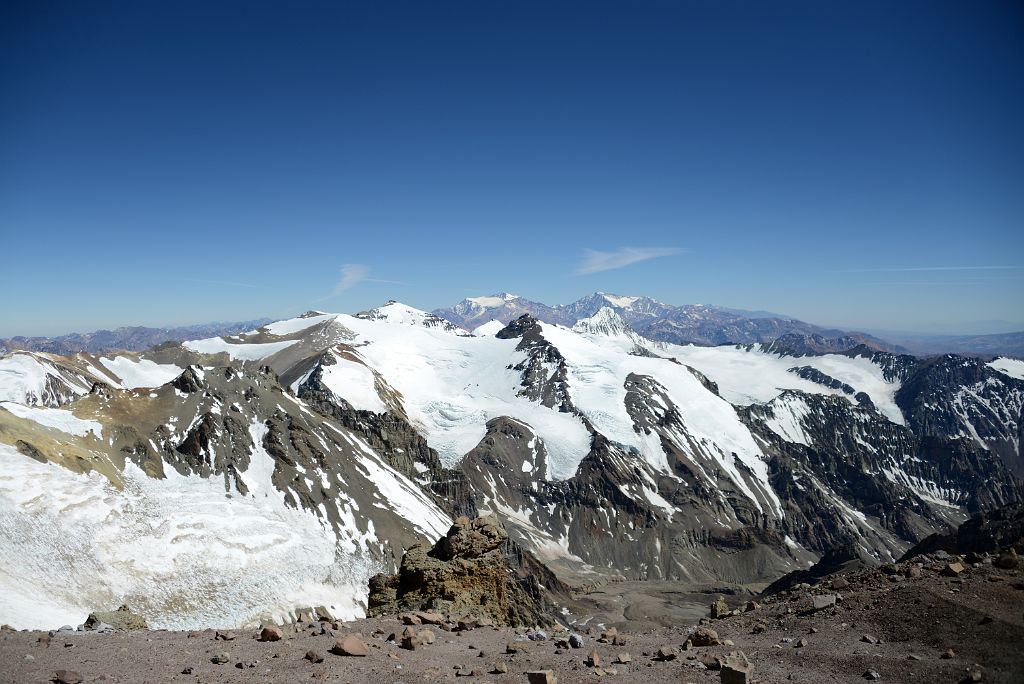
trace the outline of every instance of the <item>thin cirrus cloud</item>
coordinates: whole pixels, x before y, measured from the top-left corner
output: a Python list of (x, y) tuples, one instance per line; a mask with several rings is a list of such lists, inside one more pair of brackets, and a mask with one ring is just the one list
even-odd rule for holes
[(877, 268), (849, 269), (845, 272), (925, 272), (948, 271), (976, 271), (999, 270), (1018, 270), (1024, 267), (1018, 266), (1008, 266), (984, 265), (982, 266), (937, 266), (915, 267), (889, 267)]
[(374, 278), (369, 277), (371, 271), (370, 267), (363, 264), (343, 264), (340, 269), (340, 276), (331, 293), (322, 299), (329, 299), (340, 295), (363, 282), (382, 283), (404, 285), (405, 283), (398, 281)]
[(657, 258), (672, 256), (684, 253), (684, 249), (668, 247), (623, 247), (613, 251), (602, 251), (590, 249), (583, 249), (583, 261), (574, 272), (578, 275), (583, 275), (618, 269)]

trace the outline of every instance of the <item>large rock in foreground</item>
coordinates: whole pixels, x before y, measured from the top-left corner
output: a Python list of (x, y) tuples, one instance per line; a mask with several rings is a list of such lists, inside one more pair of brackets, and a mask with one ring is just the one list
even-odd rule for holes
[(87, 629), (95, 629), (102, 625), (107, 625), (115, 629), (122, 630), (148, 629), (148, 624), (144, 617), (135, 613), (126, 605), (122, 605), (116, 611), (98, 611), (90, 614), (84, 624)]
[(413, 546), (404, 554), (398, 575), (377, 575), (370, 579), (369, 617), (408, 611), (432, 610), (456, 616), (471, 615), (488, 618), (498, 625), (528, 625), (551, 624), (557, 607), (550, 597), (561, 595), (568, 599), (569, 591), (544, 565), (509, 540), (505, 529), (495, 516), (485, 516), (471, 521), (465, 517), (457, 519), (445, 536), (429, 549), (422, 545)]

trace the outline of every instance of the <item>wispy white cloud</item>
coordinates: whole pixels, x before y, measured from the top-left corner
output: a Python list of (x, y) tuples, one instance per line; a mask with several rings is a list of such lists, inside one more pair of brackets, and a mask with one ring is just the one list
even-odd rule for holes
[(1023, 268), (1022, 266), (1006, 266), (984, 265), (982, 266), (937, 266), (915, 267), (894, 267), (851, 269), (846, 269), (845, 272), (923, 272), (946, 271), (974, 271), (997, 270), (1019, 270)]
[(577, 275), (583, 275), (622, 268), (628, 266), (655, 258), (677, 255), (686, 252), (682, 249), (669, 247), (623, 247), (613, 251), (602, 251), (590, 249), (583, 249), (583, 261), (575, 271)]
[(334, 287), (330, 296), (335, 297), (350, 289), (368, 278), (370, 271), (370, 267), (360, 264), (343, 264), (340, 269), (340, 277)]
[(369, 277), (371, 270), (369, 266), (362, 264), (343, 264), (340, 268), (340, 276), (331, 293), (321, 299), (330, 299), (338, 296), (363, 282), (405, 285), (402, 281), (374, 278)]

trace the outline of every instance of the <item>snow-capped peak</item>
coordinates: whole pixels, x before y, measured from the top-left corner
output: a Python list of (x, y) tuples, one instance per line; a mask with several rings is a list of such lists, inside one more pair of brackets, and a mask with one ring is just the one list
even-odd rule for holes
[(640, 298), (635, 296), (624, 296), (600, 292), (596, 293), (613, 306), (620, 308), (627, 309)]
[(440, 318), (433, 314), (407, 305), (394, 300), (389, 300), (382, 306), (358, 313), (355, 317), (367, 320), (380, 321), (395, 324), (420, 326), (440, 329), (451, 332), (469, 334), (453, 324)]
[(617, 336), (634, 331), (630, 327), (615, 310), (607, 306), (602, 308), (590, 318), (581, 319), (573, 326), (573, 330), (580, 333), (584, 333)]
[(465, 300), (482, 309), (496, 308), (501, 306), (508, 302), (518, 299), (518, 295), (503, 292), (488, 296), (469, 297)]

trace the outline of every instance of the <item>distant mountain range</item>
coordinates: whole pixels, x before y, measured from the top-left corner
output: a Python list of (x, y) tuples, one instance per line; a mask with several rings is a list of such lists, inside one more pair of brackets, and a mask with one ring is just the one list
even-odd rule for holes
[[(766, 311), (752, 311), (705, 304), (670, 305), (645, 296), (628, 296), (597, 292), (569, 304), (550, 305), (503, 292), (492, 295), (467, 298), (453, 306), (434, 310), (435, 325), (449, 323), (470, 332), (489, 323), (491, 333), (526, 313), (540, 321), (572, 327), (579, 321), (592, 318), (603, 308), (610, 308), (637, 333), (647, 339), (675, 344), (692, 344), (703, 346), (771, 344), (775, 350), (789, 354), (839, 353), (862, 346), (871, 350), (927, 356), (949, 353), (987, 357), (1006, 356), (1024, 359), (1024, 332), (982, 335), (915, 335), (903, 333), (877, 334), (819, 326), (787, 316)], [(218, 322), (170, 328), (128, 327), (52, 337), (13, 337), (0, 340), (0, 353), (18, 350), (68, 355), (82, 352), (101, 353), (117, 350), (142, 351), (161, 344), (232, 335), (264, 325), (273, 319), (262, 318), (240, 322)]]
[(784, 338), (790, 351), (800, 348), (806, 353), (823, 353), (847, 350), (862, 345), (873, 350), (903, 353), (909, 351), (866, 333), (827, 328), (765, 312), (753, 312), (701, 304), (671, 305), (644, 296), (627, 296), (597, 292), (570, 304), (551, 306), (507, 293), (465, 299), (452, 307), (433, 311), (436, 315), (469, 330), (494, 320), (507, 323), (524, 314), (529, 314), (540, 321), (572, 326), (581, 320), (593, 317), (603, 308), (610, 308), (641, 335), (649, 339), (676, 344), (693, 344), (704, 346), (768, 343)]
[(0, 340), (0, 352), (19, 350), (43, 352), (64, 355), (74, 354), (79, 352), (100, 353), (113, 350), (142, 351), (166, 342), (180, 342), (211, 337), (236, 334), (269, 323), (271, 319), (263, 318), (240, 322), (216, 322), (171, 328), (133, 327), (120, 327), (114, 330), (100, 330), (88, 333), (75, 333), (54, 337), (30, 337), (18, 336)]

